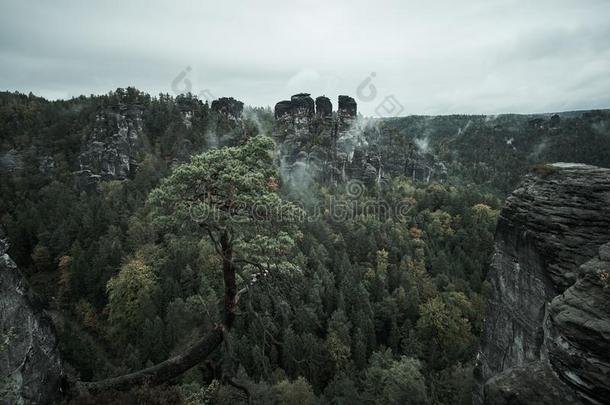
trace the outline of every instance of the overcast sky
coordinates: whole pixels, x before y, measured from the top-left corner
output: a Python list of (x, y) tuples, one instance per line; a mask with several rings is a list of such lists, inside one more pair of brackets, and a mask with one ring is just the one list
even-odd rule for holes
[(363, 114), (375, 115), (379, 105), (393, 95), (394, 110), (402, 115), (417, 114), (543, 112), (610, 107), (610, 0), (505, 0), (447, 1), (436, 0), (246, 1), (86, 1), (0, 0), (0, 90), (31, 92), (49, 98), (67, 98), (82, 94), (105, 93), (118, 87), (134, 86), (153, 94), (188, 90), (203, 97), (233, 96), (251, 105), (267, 106), (298, 92), (329, 95), (335, 109), (337, 94), (354, 95)]

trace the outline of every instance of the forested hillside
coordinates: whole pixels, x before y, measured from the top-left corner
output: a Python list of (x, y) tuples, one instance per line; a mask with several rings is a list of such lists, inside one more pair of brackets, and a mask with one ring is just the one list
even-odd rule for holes
[[(577, 161), (610, 167), (610, 111), (599, 111), (537, 116), (444, 116), (364, 120), (359, 116), (347, 131), (367, 140), (354, 150), (377, 175), (320, 181), (295, 181), (294, 172), (285, 168), (286, 140), (277, 134), (280, 127), (271, 109), (247, 107), (230, 97), (207, 104), (191, 96), (147, 95), (129, 87), (105, 95), (50, 102), (32, 95), (0, 93), (0, 221), (10, 241), (9, 253), (54, 316), (68, 380), (95, 381), (151, 366), (181, 352), (223, 323), (227, 327), (221, 345), (204, 361), (160, 386), (107, 391), (65, 399), (71, 403), (130, 403), (447, 404), (470, 404), (476, 351), (482, 328), (488, 283), (484, 281), (491, 259), (496, 219), (504, 197), (533, 166), (549, 161)], [(227, 265), (235, 275), (233, 301), (227, 306)], [(415, 176), (420, 164), (435, 169), (434, 176)]]

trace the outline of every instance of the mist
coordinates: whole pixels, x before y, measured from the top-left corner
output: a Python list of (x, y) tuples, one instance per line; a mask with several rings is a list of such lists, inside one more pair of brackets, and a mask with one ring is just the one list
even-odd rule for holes
[(568, 1), (475, 0), (457, 7), (450, 1), (413, 2), (388, 0), (372, 3), (357, 1), (317, 2), (268, 0), (255, 3), (178, 1), (169, 3), (143, 0), (128, 2), (108, 1), (91, 4), (65, 0), (51, 3), (29, 0), (0, 4), (0, 90), (31, 92), (52, 99), (106, 93), (118, 87), (134, 86), (152, 94), (176, 92), (175, 79), (189, 80), (178, 87), (178, 91), (189, 91), (206, 99), (230, 95), (254, 106), (272, 106), (287, 95), (303, 92), (324, 94), (334, 100), (338, 94), (357, 94), (360, 85), (369, 77), (373, 92), (357, 98), (360, 113), (369, 117), (385, 114), (381, 104), (390, 96), (400, 105), (390, 115), (469, 113), (473, 114), (530, 113), (610, 107), (610, 25), (610, 2), (598, 0)]

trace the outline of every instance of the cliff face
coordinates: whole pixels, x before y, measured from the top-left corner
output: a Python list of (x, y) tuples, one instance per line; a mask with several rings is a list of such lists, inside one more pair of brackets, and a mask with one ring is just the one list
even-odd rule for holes
[(497, 404), (582, 403), (603, 403), (610, 395), (610, 291), (608, 279), (610, 267), (610, 199), (610, 170), (584, 165), (559, 163), (542, 167), (527, 177), (510, 197), (498, 220), (494, 258), (488, 278), (492, 286), (481, 344), (477, 374), (478, 384), (475, 394), (475, 403)]
[(275, 107), (275, 137), (278, 141), (281, 153), (283, 170), (292, 182), (301, 184), (305, 181), (310, 181), (314, 178), (320, 181), (333, 183), (341, 179), (342, 175), (341, 169), (346, 159), (337, 155), (337, 141), (349, 128), (356, 117), (355, 101), (347, 96), (341, 96), (353, 100), (353, 110), (345, 111), (340, 115), (333, 114), (331, 100), (324, 96), (317, 97), (315, 103), (308, 93), (292, 95), (291, 99), (278, 102)]
[(136, 170), (138, 162), (141, 158), (144, 143), (143, 134), (142, 107), (137, 104), (122, 105), (100, 111), (96, 116), (92, 131), (87, 137), (82, 147), (79, 157), (79, 169), (76, 173), (77, 184), (84, 190), (92, 187), (101, 180), (114, 179), (126, 179), (132, 177)]
[[(300, 186), (303, 178), (330, 184), (336, 184), (352, 179), (357, 179), (367, 183), (380, 182), (384, 177), (403, 174), (411, 177), (415, 180), (428, 182), (432, 179), (434, 170), (439, 168), (434, 166), (434, 159), (424, 157), (413, 142), (395, 142), (394, 137), (380, 133), (380, 120), (357, 118), (357, 102), (351, 96), (343, 95), (338, 96), (337, 109), (335, 113), (330, 99), (324, 96), (317, 97), (315, 101), (306, 93), (292, 95), (291, 99), (278, 102), (275, 107), (275, 136), (280, 146), (285, 174)], [(442, 180), (441, 170), (437, 170), (434, 180)]]
[(62, 375), (62, 366), (54, 330), (50, 321), (43, 312), (40, 304), (21, 273), (6, 252), (8, 245), (0, 228), (0, 404), (11, 404), (28, 405), (52, 403), (59, 398)]
[(333, 113), (333, 105), (328, 97), (320, 96), (313, 100), (308, 93), (292, 95), (291, 99), (278, 102), (275, 107), (275, 120), (274, 135), (280, 146), (285, 174), (293, 181), (300, 184), (299, 179), (304, 177), (328, 184), (335, 184), (354, 179), (369, 183), (379, 182), (386, 177), (404, 175), (421, 182), (437, 181), (442, 182), (446, 180), (447, 172), (445, 165), (411, 138), (415, 133), (405, 134), (386, 128), (386, 121), (379, 119), (367, 119), (357, 116), (357, 103), (354, 98), (343, 94), (338, 97), (337, 110)]

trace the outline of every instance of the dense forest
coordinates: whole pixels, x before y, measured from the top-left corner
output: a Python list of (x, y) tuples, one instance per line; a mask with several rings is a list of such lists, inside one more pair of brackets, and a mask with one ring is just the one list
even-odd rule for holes
[[(399, 173), (378, 182), (310, 183), (307, 188), (293, 187), (283, 176), (273, 132), (274, 121), (271, 109), (246, 107), (237, 122), (223, 111), (188, 95), (152, 97), (130, 88), (105, 95), (50, 102), (32, 95), (0, 93), (1, 181), (0, 221), (10, 240), (10, 255), (22, 269), (56, 323), (68, 380), (96, 381), (149, 367), (181, 352), (231, 318), (222, 343), (203, 362), (160, 386), (105, 391), (66, 399), (67, 403), (255, 404), (470, 404), (476, 351), (484, 317), (487, 284), (485, 278), (492, 255), (495, 223), (504, 198), (523, 173), (536, 163), (570, 157), (604, 165), (609, 143), (592, 142), (578, 149), (566, 134), (581, 131), (604, 136), (594, 130), (607, 121), (607, 111), (560, 118), (568, 124), (519, 117), (516, 125), (544, 135), (547, 156), (543, 154), (540, 141), (494, 122), (495, 138), (483, 130), (491, 125), (485, 117), (440, 117), (435, 125), (458, 119), (462, 136), (456, 138), (454, 128), (429, 135), (430, 149), (451, 171), (443, 182), (421, 182)], [(126, 177), (101, 178), (93, 189), (81, 186), (74, 178), (86, 138), (99, 123), (100, 110), (135, 107), (142, 111), (142, 132), (148, 136), (135, 153), (137, 165)], [(423, 117), (384, 120), (380, 137), (409, 136), (420, 140)], [(226, 265), (235, 273), (232, 307), (227, 307)], [(10, 341), (9, 331), (2, 331), (4, 341)], [(184, 119), (185, 105), (189, 112), (188, 125)]]

